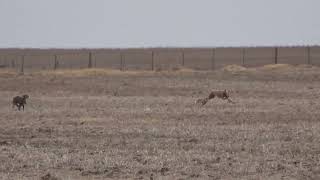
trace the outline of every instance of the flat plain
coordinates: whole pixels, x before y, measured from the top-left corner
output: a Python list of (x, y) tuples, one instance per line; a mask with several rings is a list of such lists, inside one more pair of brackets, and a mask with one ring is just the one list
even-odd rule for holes
[[(65, 70), (55, 72), (43, 71), (21, 75), (8, 71), (0, 70), (0, 178), (5, 179), (41, 179), (45, 180), (64, 179), (275, 179), (320, 179), (320, 68), (308, 66), (271, 65), (258, 68), (245, 68), (237, 66), (229, 66), (223, 69), (214, 71), (201, 71), (182, 70), (167, 72), (130, 71), (124, 72), (103, 69)], [(194, 104), (195, 99), (207, 96), (211, 90), (224, 90), (229, 90), (231, 99), (237, 103), (233, 104), (215, 98), (204, 106)], [(11, 107), (12, 96), (29, 94), (25, 111), (19, 111)]]

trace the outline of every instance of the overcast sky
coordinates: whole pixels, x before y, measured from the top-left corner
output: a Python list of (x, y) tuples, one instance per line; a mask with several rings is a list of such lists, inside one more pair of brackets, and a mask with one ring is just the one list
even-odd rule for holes
[(320, 0), (315, 0), (0, 0), (0, 47), (33, 47), (37, 48), (60, 47), (68, 48), (91, 47), (153, 47), (182, 46), (186, 47), (197, 46), (204, 47), (223, 46), (296, 45), (320, 45)]

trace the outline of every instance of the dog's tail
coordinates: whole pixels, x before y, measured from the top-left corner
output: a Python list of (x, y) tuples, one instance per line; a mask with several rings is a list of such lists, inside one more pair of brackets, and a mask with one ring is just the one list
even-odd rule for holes
[(195, 102), (195, 104), (198, 104), (203, 106), (204, 105), (209, 101), (209, 98), (199, 98), (201, 99), (197, 99)]

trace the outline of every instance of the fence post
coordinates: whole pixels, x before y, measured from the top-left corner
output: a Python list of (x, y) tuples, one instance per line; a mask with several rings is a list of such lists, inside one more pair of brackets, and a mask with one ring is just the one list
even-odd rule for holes
[(7, 67), (10, 67), (10, 60), (8, 58), (4, 57), (4, 60)]
[(244, 68), (245, 64), (245, 60), (246, 52), (246, 48), (243, 48), (242, 51), (242, 65)]
[(182, 66), (186, 65), (185, 64), (185, 56), (183, 48), (182, 50)]
[(276, 47), (275, 50), (275, 64), (278, 64), (278, 47)]
[(124, 52), (120, 52), (120, 70), (123, 71), (124, 71), (124, 70), (125, 66), (124, 68), (125, 64), (125, 57), (123, 53)]
[(21, 60), (20, 74), (24, 74), (24, 67), (25, 55), (22, 55)]
[(119, 55), (120, 59), (120, 65), (119, 69), (122, 70), (122, 53), (120, 49), (120, 55), (119, 53), (120, 57)]
[(309, 45), (307, 48), (307, 57), (308, 63), (310, 66), (311, 62), (311, 49)]
[(152, 71), (154, 71), (154, 51), (152, 51), (152, 55), (151, 53), (152, 59), (151, 59), (152, 61), (151, 64), (152, 62), (151, 67)]
[(89, 52), (89, 59), (88, 64), (88, 68), (92, 68), (92, 52)]
[(213, 47), (212, 52), (211, 66), (211, 70), (215, 70), (215, 50)]
[(54, 55), (54, 70), (58, 69), (57, 68), (58, 63), (57, 60), (57, 55)]
[(11, 63), (11, 67), (14, 68), (15, 68), (15, 62), (12, 58)]
[(5, 67), (9, 67), (8, 59), (4, 59), (4, 64), (7, 66)]
[(3, 55), (2, 57), (0, 54), (0, 60), (1, 60), (0, 64), (5, 64), (4, 61)]

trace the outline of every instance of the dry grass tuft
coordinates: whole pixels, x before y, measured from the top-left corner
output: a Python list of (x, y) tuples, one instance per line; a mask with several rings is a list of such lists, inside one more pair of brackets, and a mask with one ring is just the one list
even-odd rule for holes
[(293, 65), (285, 64), (267, 64), (269, 65), (265, 65), (261, 67), (256, 68), (258, 69), (265, 70), (289, 70), (294, 68), (294, 67)]
[(317, 69), (320, 67), (308, 64), (303, 64), (295, 66), (298, 68), (311, 69)]
[(228, 65), (222, 68), (223, 71), (232, 72), (240, 72), (247, 71), (248, 69), (248, 68), (238, 65), (232, 64), (234, 65)]
[(177, 70), (177, 71), (182, 72), (195, 72), (196, 70), (184, 67), (179, 67)]
[(13, 69), (0, 69), (0, 77), (10, 77), (19, 75), (19, 73), (17, 73), (17, 71)]
[(79, 77), (94, 76), (115, 75), (122, 75), (126, 76), (128, 75), (132, 76), (145, 75), (150, 75), (159, 73), (162, 74), (166, 74), (187, 73), (192, 73), (197, 71), (187, 68), (178, 68), (170, 70), (157, 71), (137, 70), (135, 71), (129, 70), (124, 71), (113, 69), (93, 68), (89, 69), (79, 69), (73, 70), (67, 69), (65, 70), (47, 71), (46, 70), (32, 73), (34, 75), (45, 75), (43, 76), (50, 75), (54, 75), (70, 77)]
[(34, 74), (47, 75), (52, 75), (71, 76), (76, 76), (83, 77), (87, 76), (106, 75), (136, 75), (148, 73), (152, 73), (149, 71), (123, 71), (112, 69), (95, 68), (92, 68), (88, 69), (78, 69), (72, 70), (68, 69), (64, 70), (48, 71), (41, 71)]

